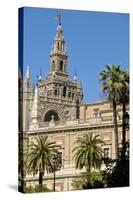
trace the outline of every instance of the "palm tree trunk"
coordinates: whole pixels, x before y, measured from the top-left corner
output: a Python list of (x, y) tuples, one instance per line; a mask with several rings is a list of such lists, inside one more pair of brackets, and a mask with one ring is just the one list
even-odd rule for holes
[(125, 121), (125, 120), (126, 106), (124, 100), (122, 106), (123, 107), (123, 111), (122, 124), (123, 128), (122, 126), (122, 160), (125, 160), (126, 146), (126, 129), (125, 124), (126, 126)]
[(86, 171), (90, 173), (91, 173), (92, 166), (91, 161), (91, 159), (89, 165), (86, 166)]
[(42, 188), (43, 182), (43, 174), (41, 170), (39, 173), (39, 184)]
[(113, 100), (113, 110), (114, 124), (114, 137), (115, 149), (114, 147), (115, 153), (114, 158), (117, 159), (118, 159), (118, 134), (117, 121), (117, 117), (116, 106), (116, 102), (117, 101)]
[(87, 169), (88, 172), (91, 173), (91, 166), (89, 165)]

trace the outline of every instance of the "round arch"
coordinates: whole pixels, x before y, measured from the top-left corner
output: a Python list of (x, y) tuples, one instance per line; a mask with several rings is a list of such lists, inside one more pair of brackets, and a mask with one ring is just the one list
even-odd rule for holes
[(53, 118), (55, 121), (59, 121), (59, 117), (56, 111), (52, 110), (48, 110), (50, 111), (47, 111), (44, 117), (44, 122), (50, 122)]

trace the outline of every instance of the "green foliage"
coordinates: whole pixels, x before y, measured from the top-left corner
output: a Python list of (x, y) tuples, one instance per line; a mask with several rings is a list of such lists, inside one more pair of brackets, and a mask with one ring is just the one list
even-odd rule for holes
[(111, 167), (111, 164), (110, 166), (110, 170), (109, 167), (105, 170), (103, 174), (103, 178), (105, 181), (107, 185), (107, 187), (116, 187), (129, 186), (129, 159), (124, 159), (126, 160), (120, 160), (116, 161), (116, 163), (114, 167)]
[(27, 158), (27, 163), (28, 171), (29, 173), (33, 172), (34, 176), (38, 171), (42, 171), (44, 173), (45, 171), (49, 172), (49, 165), (51, 165), (52, 166), (54, 161), (54, 157), (57, 153), (57, 147), (61, 147), (55, 144), (57, 143), (48, 141), (48, 136), (39, 136), (37, 137), (36, 138), (36, 142), (31, 144), (28, 149)]
[(51, 192), (53, 190), (51, 190), (45, 186), (36, 185), (35, 188), (35, 192)]
[(124, 70), (120, 70), (119, 75), (119, 83), (117, 88), (118, 98), (118, 103), (124, 104), (122, 103), (128, 104), (129, 102), (129, 74), (128, 72)]
[(25, 193), (33, 193), (34, 191), (34, 187), (32, 186), (27, 187), (25, 189)]
[(78, 137), (75, 143), (76, 144), (77, 144), (75, 148), (73, 150), (75, 153), (73, 158), (75, 159), (76, 164), (76, 168), (80, 168), (81, 170), (85, 165), (85, 167), (87, 171), (91, 171), (92, 167), (95, 169), (100, 168), (102, 163), (102, 154), (103, 152), (102, 147), (101, 145), (105, 143), (100, 139), (98, 138), (99, 136), (97, 135), (93, 137), (93, 134), (91, 133), (87, 133), (89, 134), (85, 134), (81, 137)]
[(35, 187), (31, 186), (25, 188), (25, 193), (29, 193), (40, 192), (49, 192), (53, 191), (51, 190), (44, 185), (40, 186), (42, 185), (36, 185)]
[(129, 184), (129, 158), (125, 158), (126, 148), (126, 140), (125, 133), (126, 135), (125, 125), (125, 121), (124, 117), (126, 112), (126, 106), (129, 102), (129, 73), (126, 71), (121, 69), (119, 65), (106, 65), (106, 70), (101, 71), (100, 76), (100, 78), (101, 86), (108, 100), (112, 101), (113, 105), (114, 126), (115, 138), (115, 143), (116, 159), (118, 159), (118, 136), (117, 121), (117, 117), (116, 108), (117, 104), (121, 104), (122, 106), (123, 115), (122, 136), (122, 149), (123, 147), (122, 155), (123, 155), (120, 160), (116, 160), (114, 166), (114, 162), (110, 161), (107, 163), (108, 165), (104, 173), (103, 172), (103, 177), (106, 181), (107, 185), (107, 187), (113, 187), (128, 186)]
[[(124, 121), (124, 117), (126, 110), (126, 106), (129, 102), (129, 73), (126, 71), (121, 69), (119, 65), (109, 64), (111, 65), (106, 65), (106, 69), (101, 71), (99, 75), (100, 77), (100, 79), (101, 87), (107, 99), (112, 103), (113, 107), (114, 126), (115, 140), (115, 155), (117, 160), (118, 158), (118, 137), (117, 118), (117, 111), (116, 113), (117, 108), (117, 104), (121, 104), (122, 105), (123, 115), (123, 145), (124, 147), (125, 139)], [(123, 146), (123, 151), (125, 150)]]
[(104, 160), (106, 168), (104, 171), (97, 171), (87, 172), (81, 173), (81, 176), (74, 179), (72, 183), (73, 188), (76, 189), (80, 190), (83, 189), (88, 189), (101, 188), (120, 187), (129, 186), (129, 156), (127, 156), (125, 160), (119, 159), (121, 160), (106, 159)]
[(55, 143), (48, 140), (48, 136), (39, 136), (35, 138), (37, 139), (36, 140), (34, 144), (33, 142), (28, 148), (28, 152), (26, 154), (26, 166), (28, 174), (33, 173), (33, 175), (37, 174), (39, 171), (39, 184), (42, 184), (43, 176), (45, 172), (45, 171), (49, 172), (49, 168), (54, 165), (54, 158), (57, 154), (58, 152), (57, 148), (60, 148), (60, 146)]
[(76, 189), (80, 189), (78, 190), (85, 189), (101, 188), (103, 188), (105, 187), (105, 181), (103, 181), (102, 174), (101, 172), (97, 172), (93, 171), (94, 172), (85, 172), (80, 174), (82, 175), (78, 178), (75, 178), (72, 183), (73, 188)]
[(119, 98), (119, 91), (121, 84), (121, 72), (120, 65), (116, 65), (112, 64), (113, 65), (106, 65), (106, 70), (101, 71), (99, 75), (100, 77), (101, 89), (102, 87), (103, 91), (105, 94), (108, 100), (117, 102)]

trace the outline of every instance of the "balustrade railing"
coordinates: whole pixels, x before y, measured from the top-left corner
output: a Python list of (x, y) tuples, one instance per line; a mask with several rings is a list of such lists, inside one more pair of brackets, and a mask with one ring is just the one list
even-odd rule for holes
[[(85, 124), (92, 125), (96, 125), (103, 124), (112, 123), (113, 121), (113, 116), (108, 116), (110, 117), (103, 117), (93, 118), (89, 118), (85, 120), (75, 119), (77, 120), (66, 120), (58, 121), (44, 122), (40, 122), (40, 127), (46, 128), (55, 126), (55, 127), (64, 126), (69, 127), (73, 125), (87, 125)], [(120, 120), (117, 121), (120, 122)]]

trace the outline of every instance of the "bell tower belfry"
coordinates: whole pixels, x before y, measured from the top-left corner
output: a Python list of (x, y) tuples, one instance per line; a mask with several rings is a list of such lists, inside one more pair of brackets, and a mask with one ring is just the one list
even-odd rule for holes
[(67, 66), (68, 56), (67, 51), (65, 45), (65, 40), (63, 34), (63, 30), (61, 21), (61, 17), (59, 14), (57, 17), (58, 24), (57, 25), (56, 32), (52, 47), (50, 54), (50, 69), (47, 77), (45, 78), (39, 79), (38, 84), (39, 95), (41, 107), (40, 113), (41, 115), (40, 121), (45, 122), (49, 122), (52, 120), (59, 121), (63, 121), (75, 120), (79, 118), (79, 107), (82, 100), (83, 95), (81, 83), (77, 78), (77, 77), (72, 80), (70, 80), (69, 75), (67, 71)]
[(63, 31), (61, 23), (61, 16), (59, 15), (57, 15), (58, 25), (56, 31), (56, 35), (55, 37), (53, 46), (50, 53), (50, 74), (52, 73), (56, 73), (54, 74), (61, 76), (59, 75), (66, 77), (68, 77), (67, 71), (66, 66), (67, 68), (67, 61), (68, 57), (67, 52), (65, 46), (65, 42), (63, 34)]

